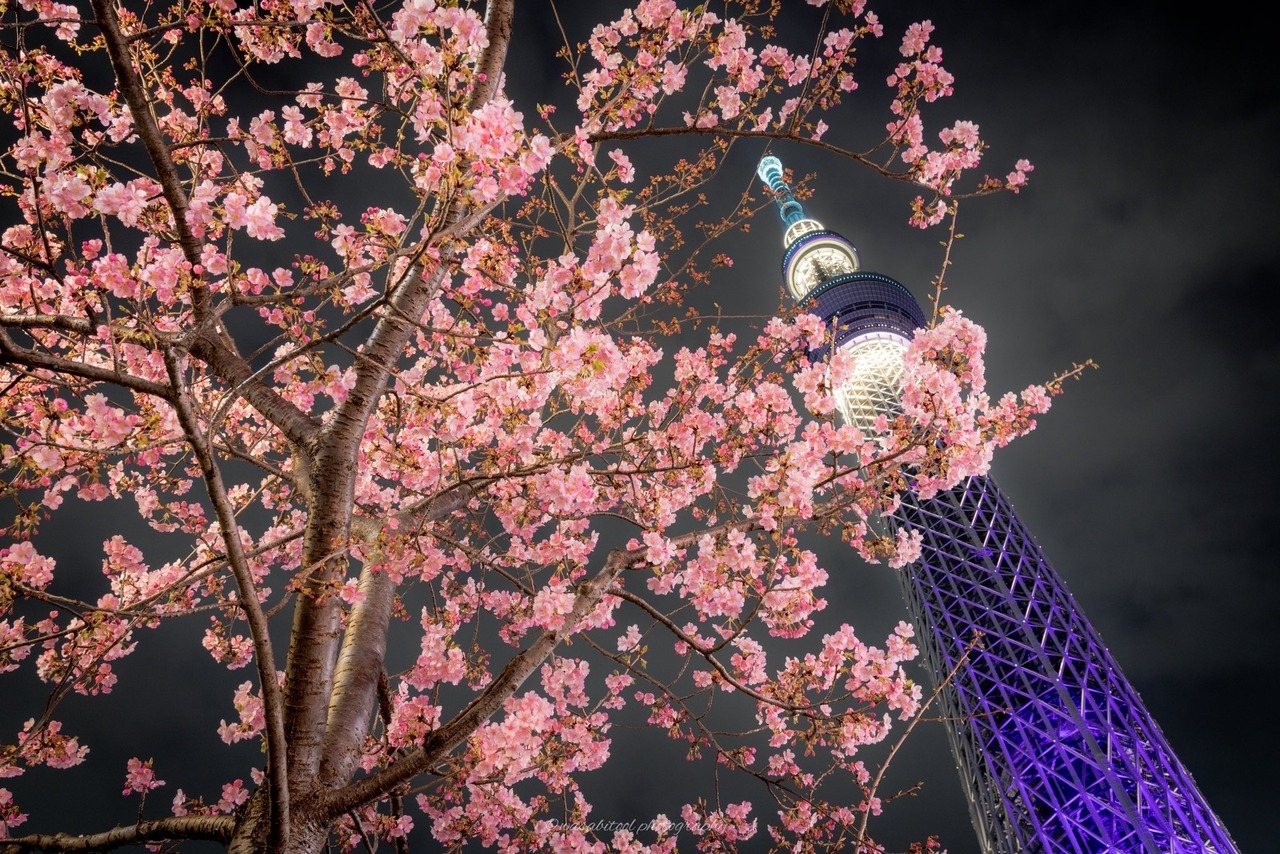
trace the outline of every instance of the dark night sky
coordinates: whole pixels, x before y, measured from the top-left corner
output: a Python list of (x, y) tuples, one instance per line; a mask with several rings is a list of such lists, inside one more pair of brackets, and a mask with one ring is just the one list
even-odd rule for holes
[[(1262, 28), (1236, 15), (1229, 23), (1186, 17), (1162, 2), (1110, 4), (912, 2), (879, 5), (887, 36), (869, 49), (859, 91), (836, 115), (826, 140), (855, 147), (885, 124), (889, 94), (881, 82), (907, 22), (931, 17), (957, 92), (925, 115), (929, 134), (959, 118), (975, 120), (992, 147), (983, 165), (1000, 176), (1021, 156), (1036, 164), (1027, 192), (964, 203), (947, 300), (988, 328), (988, 383), (993, 391), (1023, 387), (1089, 357), (1102, 366), (1068, 388), (1035, 432), (998, 454), (993, 471), (1244, 852), (1267, 850), (1279, 796), (1280, 740), (1270, 714), (1280, 677), (1280, 649), (1270, 619), (1280, 599), (1274, 559), (1266, 550), (1276, 531), (1278, 456), (1271, 448), (1280, 382), (1280, 346), (1274, 333), (1280, 265), (1279, 167), (1271, 149), (1280, 133), (1280, 112)], [(843, 160), (792, 146), (773, 149), (795, 171), (822, 176), (807, 210), (860, 245), (864, 268), (891, 274), (924, 299), (940, 261), (940, 229), (921, 232), (905, 225), (911, 193)], [(923, 726), (894, 767), (898, 785), (925, 780), (921, 796), (890, 807), (880, 827), (889, 843), (938, 832), (951, 852), (977, 851), (940, 725)], [(882, 637), (906, 613), (889, 569), (864, 567), (833, 548), (825, 557), (834, 577), (828, 597), (833, 619), (852, 621), (864, 638)], [(771, 213), (738, 248), (735, 269), (716, 278), (708, 299), (769, 313), (777, 304), (780, 228)], [(169, 706), (147, 710), (144, 722), (169, 749), (181, 751), (183, 730), (206, 733), (231, 711), (222, 688), (190, 679)], [(622, 794), (599, 798), (598, 818), (649, 816), (672, 780), (619, 735), (614, 751)], [(547, 29), (543, 1), (519, 3), (512, 94), (529, 117), (553, 68), (535, 57)], [(82, 832), (118, 821), (123, 758), (99, 766), (106, 789), (77, 797)], [(25, 797), (35, 818), (19, 830), (47, 830), (49, 815), (35, 805), (87, 785), (87, 779), (35, 772), (6, 784)], [(763, 149), (742, 147), (718, 180), (728, 194), (741, 191)], [(136, 714), (124, 696), (85, 703), (84, 715)], [(117, 746), (106, 732), (94, 746), (104, 756), (137, 754), (122, 732)], [(226, 777), (202, 759), (183, 771), (193, 779)], [(783, 0), (788, 16), (814, 17), (799, 0)], [(87, 801), (104, 801), (117, 810), (106, 819)], [(601, 16), (600, 4), (577, 3), (585, 15)], [(243, 745), (231, 759), (255, 761)], [(121, 675), (143, 675), (126, 659)]]

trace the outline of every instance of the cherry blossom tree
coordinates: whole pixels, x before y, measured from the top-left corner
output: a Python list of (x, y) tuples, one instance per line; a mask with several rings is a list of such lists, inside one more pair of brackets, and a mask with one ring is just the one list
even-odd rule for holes
[[(861, 0), (826, 5), (812, 53), (786, 46), (775, 30), (789, 3), (736, 2), (719, 11), (646, 0), (561, 51), (570, 95), (563, 106), (512, 103), (503, 82), (515, 1), (171, 0), (149, 3), (3, 2), (0, 103), (5, 115), (0, 266), (0, 452), (6, 480), (0, 571), (0, 673), (31, 668), (48, 690), (20, 732), (0, 734), (0, 778), (79, 764), (93, 747), (63, 725), (59, 709), (113, 691), (165, 690), (118, 680), (113, 664), (183, 620), (208, 626), (190, 665), (251, 670), (227, 704), (229, 722), (192, 740), (259, 741), (262, 759), (215, 793), (177, 790), (183, 770), (153, 757), (144, 732), (120, 777), (126, 798), (120, 826), (87, 836), (56, 834), (0, 787), (0, 832), (12, 849), (86, 850), (187, 839), (219, 840), (238, 852), (397, 846), (414, 826), (448, 846), (469, 840), (506, 849), (675, 850), (678, 826), (710, 851), (748, 840), (876, 850), (866, 824), (884, 800), (862, 750), (917, 713), (923, 695), (901, 666), (917, 654), (907, 624), (874, 646), (845, 626), (819, 637), (813, 629), (827, 577), (805, 537), (836, 535), (870, 560), (901, 566), (918, 553), (918, 540), (876, 524), (909, 485), (936, 491), (988, 466), (991, 449), (1026, 431), (1049, 403), (1044, 387), (992, 401), (982, 387), (982, 330), (949, 311), (909, 351), (904, 412), (874, 435), (838, 422), (831, 395), (849, 364), (809, 360), (826, 333), (813, 315), (784, 311), (739, 337), (683, 303), (723, 263), (716, 240), (745, 225), (768, 199), (745, 179), (722, 208), (701, 192), (736, 144), (815, 146), (920, 189), (910, 215), (921, 227), (943, 221), (959, 197), (1021, 187), (1031, 166), (1022, 161), (1005, 178), (967, 178), (984, 151), (976, 126), (963, 120), (929, 136), (921, 110), (953, 88), (926, 21), (902, 38), (877, 145), (853, 152), (824, 137), (827, 116), (855, 91), (854, 53), (883, 32)], [(680, 750), (759, 781), (762, 801), (720, 803), (712, 792), (638, 834), (591, 829), (593, 775), (608, 762), (619, 720), (663, 729)], [(154, 535), (102, 542), (100, 596), (71, 597), (39, 538), (46, 520), (96, 503), (110, 513), (139, 513)], [(665, 135), (689, 139), (679, 158), (642, 176), (671, 147), (637, 155)], [(390, 665), (388, 636), (414, 632), (409, 666)]]

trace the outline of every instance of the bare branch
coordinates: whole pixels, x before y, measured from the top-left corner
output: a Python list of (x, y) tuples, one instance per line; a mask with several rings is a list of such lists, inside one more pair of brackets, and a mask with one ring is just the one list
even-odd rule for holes
[(225, 843), (231, 839), (235, 820), (232, 816), (181, 816), (141, 822), (134, 825), (118, 827), (103, 832), (86, 835), (76, 835), (67, 833), (47, 834), (36, 834), (4, 840), (3, 854), (18, 854), (31, 850), (71, 852), (78, 851), (104, 851), (145, 842), (156, 842), (185, 839), (202, 839)]
[(171, 352), (165, 352), (165, 362), (175, 394), (174, 405), (180, 422), (199, 463), (208, 494), (213, 504), (226, 550), (227, 560), (236, 580), (240, 601), (255, 649), (255, 660), (262, 693), (265, 717), (271, 804), (271, 832), (274, 850), (281, 849), (287, 840), (289, 828), (289, 795), (283, 707), (268, 623), (258, 598), (258, 592), (244, 552), (236, 516), (208, 441), (202, 432), (193, 409), (176, 360)]

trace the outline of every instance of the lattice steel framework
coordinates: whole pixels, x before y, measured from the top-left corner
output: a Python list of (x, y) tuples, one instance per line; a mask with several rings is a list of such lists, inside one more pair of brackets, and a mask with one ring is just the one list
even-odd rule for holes
[[(1149, 854), (1237, 851), (1233, 842), (1025, 526), (990, 477), (974, 477), (954, 490), (923, 502), (908, 494), (893, 522), (923, 532), (923, 557), (902, 573), (901, 582), (933, 682), (943, 686), (939, 698), (976, 830), (984, 852), (1143, 852)], [(832, 235), (807, 217), (785, 184), (777, 158), (764, 158), (758, 172), (775, 192), (788, 232), (784, 272), (790, 290), (828, 323), (834, 344), (872, 358), (839, 393), (842, 412), (865, 430), (878, 414), (896, 410), (901, 353), (924, 316), (908, 290), (885, 276), (846, 270), (810, 286), (814, 270), (800, 268), (812, 234)], [(899, 360), (896, 370), (886, 363), (895, 351)]]
[(948, 681), (940, 699), (979, 839), (987, 852), (1235, 852), (1233, 843), (1060, 578), (1010, 504), (990, 478), (974, 477), (956, 489), (925, 502), (906, 496), (896, 522), (924, 533), (923, 556), (900, 577), (934, 683)]

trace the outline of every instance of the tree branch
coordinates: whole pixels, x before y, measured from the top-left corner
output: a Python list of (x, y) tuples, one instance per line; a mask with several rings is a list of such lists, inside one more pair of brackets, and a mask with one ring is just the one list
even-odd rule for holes
[[(981, 635), (976, 633), (955, 664), (925, 702), (920, 706), (915, 715), (899, 737), (895, 741), (888, 755), (878, 769), (874, 778), (865, 789), (866, 797), (874, 797), (891, 763), (908, 737), (924, 718), (924, 714), (933, 703), (941, 696), (960, 669), (964, 667), (975, 648), (981, 645)], [(867, 839), (867, 828), (871, 813), (868, 809), (863, 813), (858, 829), (859, 839)], [(857, 854), (861, 854), (865, 849), (860, 844)]]
[(245, 556), (235, 510), (230, 501), (209, 443), (203, 434), (192, 406), (178, 366), (172, 352), (165, 352), (165, 362), (174, 392), (174, 406), (179, 420), (199, 463), (208, 494), (213, 504), (226, 550), (227, 560), (237, 583), (241, 608), (245, 615), (255, 650), (255, 662), (261, 687), (265, 718), (270, 790), (272, 850), (282, 850), (287, 841), (289, 828), (289, 792), (287, 772), (287, 756), (281, 691), (277, 680), (275, 659), (267, 619), (261, 607), (256, 586)]
[(77, 835), (66, 833), (30, 835), (3, 840), (3, 854), (18, 854), (30, 850), (57, 851), (103, 851), (139, 843), (183, 839), (203, 839), (226, 843), (231, 839), (235, 819), (230, 816), (181, 816), (141, 822), (134, 825), (118, 827), (103, 832), (87, 835)]
[(822, 704), (798, 705), (787, 703), (760, 693), (736, 677), (715, 656), (713, 651), (704, 648), (702, 644), (687, 634), (668, 617), (641, 597), (614, 585), (608, 592), (613, 595), (638, 607), (669, 631), (709, 663), (726, 682), (735, 689), (761, 703), (774, 706), (785, 711), (797, 713), (808, 712)]
[[(187, 222), (188, 200), (169, 147), (163, 137), (150, 106), (144, 86), (133, 66), (128, 41), (122, 33), (114, 5), (108, 0), (92, 0), (92, 7), (102, 30), (118, 86), (124, 95), (139, 136), (155, 169), (171, 214), (178, 242), (187, 261), (194, 267), (202, 263), (201, 244)], [(194, 280), (190, 287), (196, 324), (191, 352), (211, 367), (220, 377), (239, 390), (260, 413), (278, 427), (295, 444), (304, 447), (320, 428), (317, 424), (255, 376), (251, 368), (224, 340), (226, 334), (215, 321), (209, 289), (199, 280)]]
[[(322, 785), (337, 789), (350, 779), (360, 759), (362, 745), (376, 702), (379, 679), (383, 678), (388, 628), (396, 586), (387, 572), (373, 569), (381, 560), (381, 554), (373, 554), (365, 563), (357, 583), (364, 600), (352, 612), (339, 655), (330, 702), (319, 778)], [(401, 530), (426, 524), (448, 515), (471, 500), (479, 492), (475, 484), (459, 484), (394, 516)], [(372, 544), (381, 533), (383, 527), (357, 518), (353, 523), (353, 534)]]
[[(360, 667), (375, 673), (383, 669), (387, 624), (396, 586), (376, 577), (361, 578), (367, 597), (352, 610), (350, 638), (343, 643), (343, 663), (359, 661), (359, 667), (344, 667), (339, 684), (337, 670), (339, 601), (302, 594), (297, 604), (286, 679), (286, 706), (290, 715), (291, 755), (295, 775), (319, 774), (331, 785), (340, 785), (351, 754), (358, 752), (371, 718), (376, 685)], [(406, 273), (387, 295), (385, 312), (360, 351), (354, 385), (323, 428), (311, 478), (326, 485), (320, 504), (313, 504), (304, 551), (304, 565), (333, 550), (333, 544), (350, 536), (353, 515), (356, 449), (393, 369), (447, 272), (447, 262), (442, 257), (431, 270), (423, 270), (420, 259), (428, 244), (483, 213), (450, 206), (443, 211), (444, 229), (427, 239)], [(471, 111), (480, 108), (494, 96), (512, 34), (514, 0), (489, 0), (485, 21), (489, 42), (477, 65), (478, 83), (467, 106)], [(307, 582), (314, 590), (323, 590), (332, 576), (332, 561)]]
[[(187, 221), (188, 201), (174, 162), (154, 116), (143, 84), (133, 67), (128, 41), (122, 33), (114, 5), (108, 0), (90, 0), (102, 33), (118, 85), (128, 105), (134, 125), (154, 167), (174, 221), (173, 225), (186, 260), (194, 266), (201, 264), (201, 242), (196, 238)], [(198, 322), (205, 320), (211, 303), (211, 294), (203, 284), (197, 283), (192, 286), (193, 304)]]
[(297, 447), (310, 448), (320, 431), (320, 424), (283, 397), (261, 379), (261, 375), (223, 341), (212, 335), (205, 335), (194, 342), (191, 348), (192, 355), (204, 362), (239, 395), (251, 404), (255, 410), (276, 427)]
[(380, 556), (375, 555), (362, 566), (357, 587), (363, 598), (360, 607), (354, 608), (345, 632), (334, 675), (334, 685), (329, 704), (319, 777), (321, 785), (337, 787), (349, 780), (360, 758), (360, 751), (353, 748), (364, 739), (375, 703), (377, 686), (386, 654), (388, 628), (396, 585), (389, 572), (374, 568)]
[[(342, 557), (331, 557), (346, 551), (339, 548), (350, 535), (357, 473), (357, 451), (366, 426), (384, 390), (392, 368), (409, 341), (418, 319), (445, 272), (442, 264), (428, 280), (416, 266), (389, 297), (389, 307), (364, 346), (356, 366), (356, 380), (347, 398), (338, 406), (320, 434), (309, 478), (311, 483), (324, 485), (312, 491), (303, 552), (303, 565), (318, 567), (308, 578), (297, 603), (288, 658), (285, 701), (289, 719), (291, 765), (299, 779), (316, 777), (322, 758), (339, 641), (341, 602), (328, 591)], [(367, 598), (358, 609), (373, 606)]]
[(380, 798), (396, 787), (433, 767), (462, 743), (503, 706), (505, 702), (546, 659), (556, 647), (595, 607), (625, 568), (642, 559), (643, 550), (614, 550), (607, 559), (604, 566), (594, 578), (580, 585), (562, 631), (544, 631), (529, 647), (512, 658), (494, 680), (466, 707), (447, 723), (429, 735), (421, 745), (383, 769), (334, 792), (323, 804), (324, 813), (332, 818)]
[(139, 392), (166, 399), (171, 395), (168, 386), (128, 374), (50, 355), (17, 345), (7, 333), (0, 331), (0, 367), (11, 364), (31, 369), (45, 370), (88, 380), (113, 384)]
[(477, 74), (482, 77), (473, 91), (469, 106), (473, 110), (487, 103), (497, 91), (498, 83), (501, 76), (513, 30), (514, 0), (490, 0), (486, 10), (485, 23), (489, 44), (477, 67)]
[[(802, 136), (790, 131), (775, 131), (744, 129), (718, 126), (703, 128), (693, 126), (679, 127), (657, 127), (598, 131), (589, 135), (588, 140), (592, 143), (655, 137), (691, 135), (713, 136), (734, 139), (758, 139), (794, 142), (850, 159), (870, 169), (884, 177), (913, 184), (927, 190), (933, 189), (917, 184), (915, 177), (910, 171), (895, 171), (873, 160), (868, 156), (884, 146), (884, 141), (862, 153), (851, 151), (829, 142)], [(948, 201), (984, 196), (1003, 191), (1003, 187), (995, 188), (979, 187), (969, 192), (955, 192), (945, 197)]]

